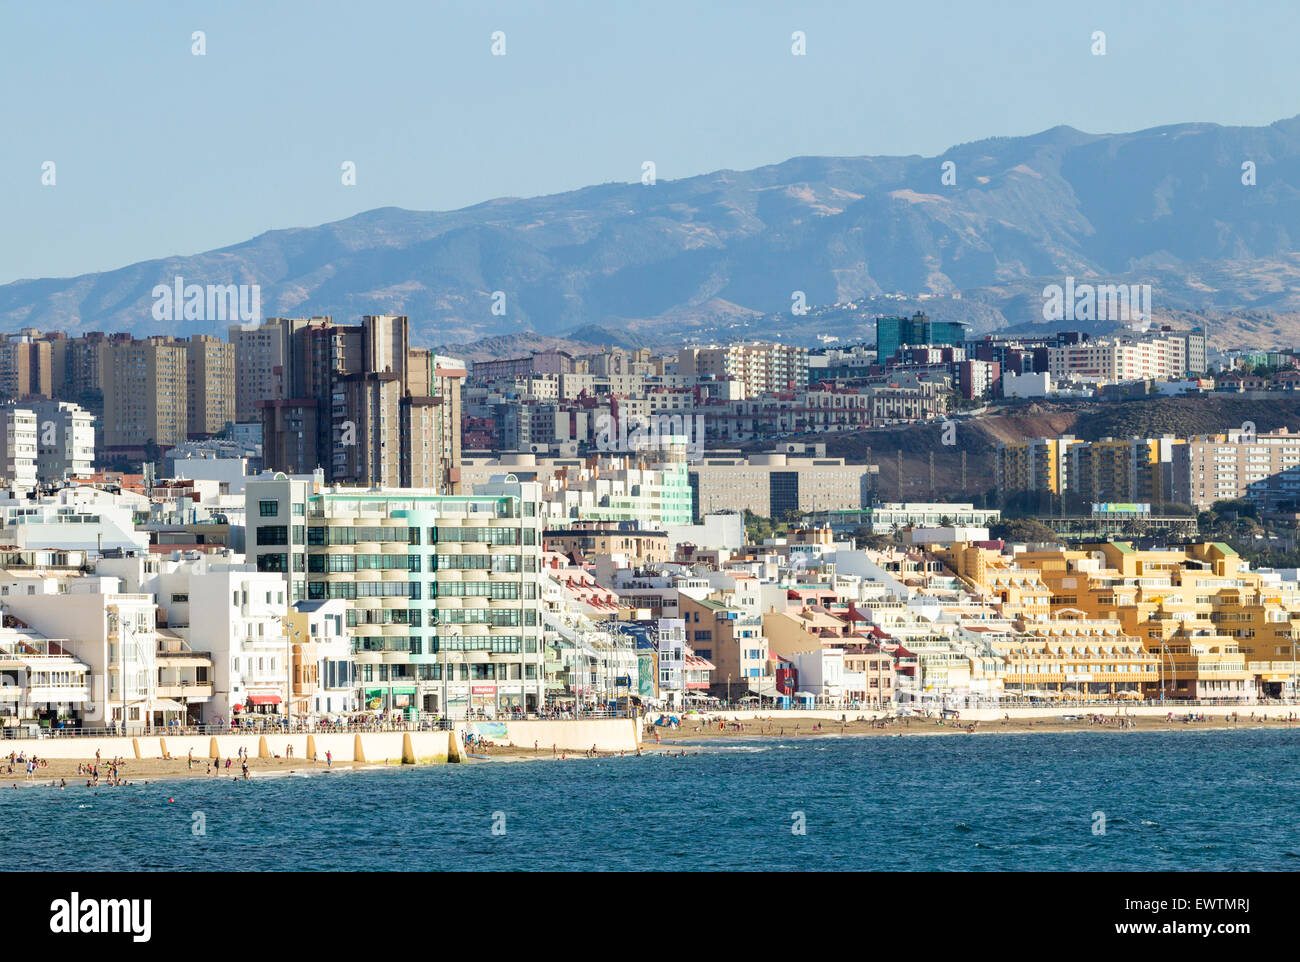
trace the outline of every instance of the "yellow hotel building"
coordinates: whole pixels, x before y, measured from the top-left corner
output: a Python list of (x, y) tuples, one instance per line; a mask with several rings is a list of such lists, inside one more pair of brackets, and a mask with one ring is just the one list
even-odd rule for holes
[[(1247, 701), (1259, 698), (1280, 698), (1295, 690), (1297, 642), (1300, 638), (1300, 596), (1250, 570), (1231, 548), (1221, 543), (1205, 543), (1172, 550), (1139, 551), (1126, 543), (1096, 543), (1081, 548), (1019, 553), (1013, 560), (992, 550), (959, 544), (939, 554), (954, 572), (972, 587), (1002, 606), (1004, 616), (1054, 623), (1063, 616), (1118, 623), (1126, 637), (1136, 638), (1160, 662), (1156, 678), (1143, 680), (1143, 690), (1150, 698), (1160, 695), (1162, 683), (1166, 697), (1215, 701)], [(1048, 614), (1043, 615), (1037, 600), (1040, 584), (1049, 594)]]

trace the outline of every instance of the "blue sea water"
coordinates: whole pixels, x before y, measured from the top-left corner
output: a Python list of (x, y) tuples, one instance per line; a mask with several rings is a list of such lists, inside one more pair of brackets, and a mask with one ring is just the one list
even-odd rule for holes
[(8, 870), (795, 870), (1236, 870), (1300, 868), (1296, 799), (1300, 783), (1300, 732), (1274, 731), (1049, 734), (927, 737), (841, 737), (701, 741), (688, 758), (638, 757), (457, 765), (255, 779), (249, 782), (174, 780), (121, 788), (0, 790), (1, 868)]

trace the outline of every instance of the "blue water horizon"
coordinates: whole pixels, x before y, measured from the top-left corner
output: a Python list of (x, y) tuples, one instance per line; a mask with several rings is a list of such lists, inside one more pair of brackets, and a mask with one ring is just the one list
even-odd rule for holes
[(682, 744), (686, 758), (647, 753), (641, 757), (497, 762), (265, 777), (237, 783), (227, 779), (170, 779), (118, 788), (0, 790), (0, 816), (7, 828), (2, 867), (6, 871), (647, 870), (680, 871), (994, 870), (1189, 871), (1291, 870), (1300, 867), (1294, 800), (1300, 784), (1300, 731), (1054, 732), (1049, 734), (714, 739)]

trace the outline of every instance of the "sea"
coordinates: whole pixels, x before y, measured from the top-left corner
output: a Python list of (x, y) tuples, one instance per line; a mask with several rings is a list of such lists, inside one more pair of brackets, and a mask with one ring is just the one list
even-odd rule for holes
[(1105, 732), (1012, 735), (740, 738), (681, 745), (688, 755), (477, 763), (217, 780), (172, 779), (119, 788), (29, 787), (0, 790), (1, 868), (13, 871), (317, 871), (324, 870), (659, 871), (1024, 870), (1028, 871), (1289, 870), (1300, 868), (1296, 799), (1300, 790), (1300, 731), (1185, 731), (1161, 733)]

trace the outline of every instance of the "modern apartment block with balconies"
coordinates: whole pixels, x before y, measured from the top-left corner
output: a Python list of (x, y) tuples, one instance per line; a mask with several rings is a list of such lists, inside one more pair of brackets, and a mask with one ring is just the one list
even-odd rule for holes
[[(255, 554), (259, 570), (279, 570), (288, 581), (298, 582), (297, 556), (304, 556), (306, 601), (346, 600), (346, 624), (358, 670), (357, 685), (367, 708), (397, 712), (422, 711), (463, 716), (468, 710), (491, 716), (539, 707), (545, 691), (541, 617), (541, 493), (539, 484), (501, 479), (478, 485), (472, 495), (444, 495), (428, 489), (326, 487), (318, 491), (288, 480), (254, 480), (246, 486), (250, 554)], [(306, 531), (300, 548), (300, 526)]]

